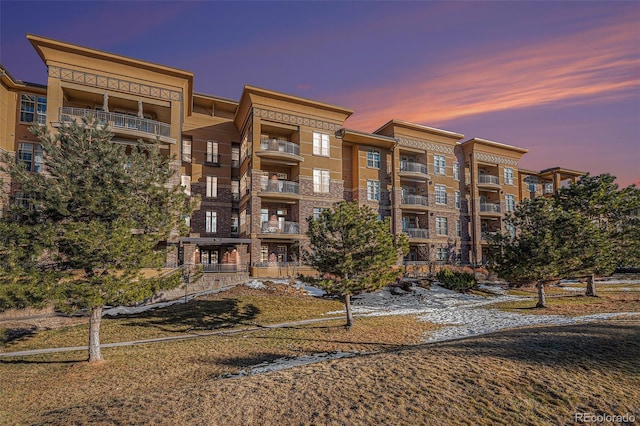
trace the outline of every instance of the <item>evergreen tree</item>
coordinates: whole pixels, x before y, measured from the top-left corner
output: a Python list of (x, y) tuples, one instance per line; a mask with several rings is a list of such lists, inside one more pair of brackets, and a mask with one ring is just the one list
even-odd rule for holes
[(341, 296), (344, 300), (347, 317), (346, 327), (350, 328), (353, 323), (351, 304), (351, 296), (367, 292), (375, 291), (395, 281), (401, 275), (401, 270), (395, 266), (399, 258), (408, 252), (408, 243), (405, 235), (395, 236), (390, 232), (390, 220), (379, 221), (377, 214), (368, 206), (358, 207), (356, 202), (343, 202), (335, 205), (333, 210), (324, 210), (318, 219), (308, 218), (309, 228), (307, 235), (309, 239), (309, 248), (304, 252), (303, 259), (320, 273), (320, 278), (304, 277), (305, 281), (317, 284), (329, 294)]
[(560, 190), (556, 196), (557, 203), (565, 210), (575, 212), (588, 219), (592, 230), (588, 238), (582, 238), (574, 245), (573, 262), (566, 270), (567, 275), (588, 275), (587, 295), (596, 296), (596, 290), (594, 282), (594, 275), (610, 275), (617, 266), (640, 266), (640, 190), (633, 185), (621, 190), (615, 182), (615, 177), (609, 174), (594, 176), (587, 174), (576, 183)]
[(174, 172), (169, 166), (169, 159), (162, 157), (158, 143), (141, 143), (131, 146), (111, 142), (112, 134), (92, 119), (83, 119), (82, 123), (63, 125), (53, 137), (45, 127), (35, 126), (32, 130), (42, 143), (45, 173), (28, 172), (23, 164), (14, 162), (9, 171), (14, 183), (29, 202), (28, 206), (14, 204), (2, 227), (8, 231), (0, 244), (0, 249), (10, 254), (2, 273), (7, 278), (0, 287), (4, 303), (21, 305), (54, 302), (57, 308), (67, 312), (88, 309), (90, 315), (89, 348), (89, 361), (102, 361), (99, 336), (103, 305), (128, 304), (144, 300), (160, 289), (179, 285), (179, 274), (164, 278), (144, 278), (140, 272), (143, 267), (161, 267), (165, 254), (157, 248), (159, 242), (167, 240), (177, 230), (186, 230), (181, 219), (191, 209), (179, 184), (171, 184)]

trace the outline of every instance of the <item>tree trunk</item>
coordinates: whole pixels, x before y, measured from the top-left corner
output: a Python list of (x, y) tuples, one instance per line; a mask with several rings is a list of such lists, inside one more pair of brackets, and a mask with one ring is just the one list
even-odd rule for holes
[(90, 310), (89, 329), (89, 362), (96, 362), (103, 361), (100, 345), (100, 328), (102, 316), (103, 309), (102, 305), (98, 307), (94, 307)]
[(347, 320), (346, 325), (346, 329), (348, 330), (352, 327), (353, 323), (353, 317), (351, 307), (351, 295), (347, 294), (346, 293), (344, 297), (346, 313)]
[(538, 295), (538, 301), (536, 305), (536, 308), (546, 308), (546, 301), (544, 289), (544, 285), (543, 281), (539, 280), (537, 283)]
[(587, 284), (585, 296), (590, 296), (597, 297), (595, 282), (594, 274), (591, 274), (591, 275), (587, 277)]

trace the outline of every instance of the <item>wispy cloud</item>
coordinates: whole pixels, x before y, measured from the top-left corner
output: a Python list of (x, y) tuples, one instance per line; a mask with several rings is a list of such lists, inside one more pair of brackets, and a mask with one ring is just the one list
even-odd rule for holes
[(392, 118), (434, 125), (439, 125), (453, 119), (495, 111), (522, 108), (560, 102), (579, 104), (636, 96), (640, 87), (640, 57), (638, 43), (639, 32), (637, 28), (638, 16), (631, 16), (623, 20), (570, 35), (505, 50), (495, 55), (474, 54), (458, 61), (436, 65), (426, 69), (419, 69), (403, 80), (372, 88), (367, 88), (337, 96), (335, 101), (354, 108), (357, 113), (348, 121), (350, 127), (372, 130)]

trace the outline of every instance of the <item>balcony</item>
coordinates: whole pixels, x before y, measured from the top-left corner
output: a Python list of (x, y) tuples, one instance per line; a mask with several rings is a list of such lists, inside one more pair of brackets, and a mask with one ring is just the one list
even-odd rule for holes
[(113, 133), (138, 138), (154, 139), (159, 138), (161, 142), (175, 144), (176, 140), (171, 137), (171, 125), (153, 120), (130, 115), (88, 109), (68, 107), (61, 107), (59, 111), (59, 121), (58, 126), (52, 125), (57, 128), (61, 123), (69, 123), (75, 121), (80, 122), (82, 118), (92, 116), (96, 118), (102, 126), (108, 126)]
[(501, 208), (499, 204), (491, 203), (480, 203), (480, 214), (483, 215), (496, 216), (500, 216), (501, 214)]
[(295, 165), (303, 161), (303, 157), (300, 156), (300, 146), (292, 142), (278, 139), (262, 139), (260, 145), (260, 150), (256, 155), (264, 159), (273, 161), (284, 164)]
[(481, 241), (485, 243), (488, 242), (489, 238), (496, 235), (498, 233), (495, 231), (482, 231), (481, 234)]
[(300, 233), (299, 222), (281, 221), (264, 221), (262, 224), (258, 238), (263, 240), (268, 239), (282, 240), (283, 239), (299, 239), (303, 237)]
[(299, 191), (299, 186), (298, 182), (276, 179), (263, 175), (261, 181), (261, 190), (259, 194), (260, 197), (265, 198), (287, 200), (297, 200), (300, 198)]
[(405, 161), (400, 161), (400, 167), (399, 176), (405, 179), (423, 182), (425, 182), (429, 177), (426, 165), (420, 163)]
[(428, 229), (414, 228), (405, 228), (404, 230), (403, 228), (403, 233), (407, 235), (410, 240), (417, 239), (427, 239), (429, 238), (428, 233)]
[(407, 194), (402, 197), (401, 204), (401, 208), (409, 210), (424, 210), (428, 208), (428, 197), (419, 195)]
[(487, 174), (478, 174), (477, 187), (499, 188), (500, 186), (500, 181), (498, 176), (491, 175)]

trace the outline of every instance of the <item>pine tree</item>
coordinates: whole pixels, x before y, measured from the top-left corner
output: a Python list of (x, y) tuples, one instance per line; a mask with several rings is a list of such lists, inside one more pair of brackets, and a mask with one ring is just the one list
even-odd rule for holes
[(165, 255), (157, 246), (177, 230), (185, 230), (181, 219), (191, 208), (178, 184), (171, 184), (174, 172), (169, 165), (169, 159), (162, 156), (157, 143), (121, 144), (111, 142), (112, 134), (99, 126), (97, 120), (85, 119), (80, 123), (65, 124), (53, 137), (44, 126), (31, 129), (41, 140), (45, 167), (44, 173), (28, 172), (22, 163), (13, 163), (9, 170), (12, 180), (29, 202), (28, 206), (14, 205), (2, 226), (9, 231), (0, 246), (16, 260), (2, 273), (8, 278), (0, 288), (6, 306), (12, 301), (22, 305), (53, 302), (57, 308), (67, 312), (87, 309), (90, 315), (89, 348), (89, 362), (102, 360), (99, 336), (103, 305), (136, 303), (150, 297), (161, 288), (178, 286), (179, 274), (164, 278), (143, 278), (141, 268), (161, 266)]
[(367, 292), (375, 291), (395, 281), (401, 275), (401, 269), (394, 267), (400, 257), (408, 253), (408, 243), (404, 235), (394, 236), (390, 231), (389, 219), (379, 220), (377, 214), (368, 206), (358, 207), (356, 202), (335, 204), (333, 210), (324, 210), (318, 219), (308, 218), (309, 228), (307, 235), (309, 239), (309, 248), (304, 252), (303, 259), (320, 273), (320, 278), (304, 277), (305, 281), (317, 284), (329, 294), (341, 296), (344, 300), (347, 317), (346, 327), (350, 328), (353, 323), (351, 304), (351, 296)]

